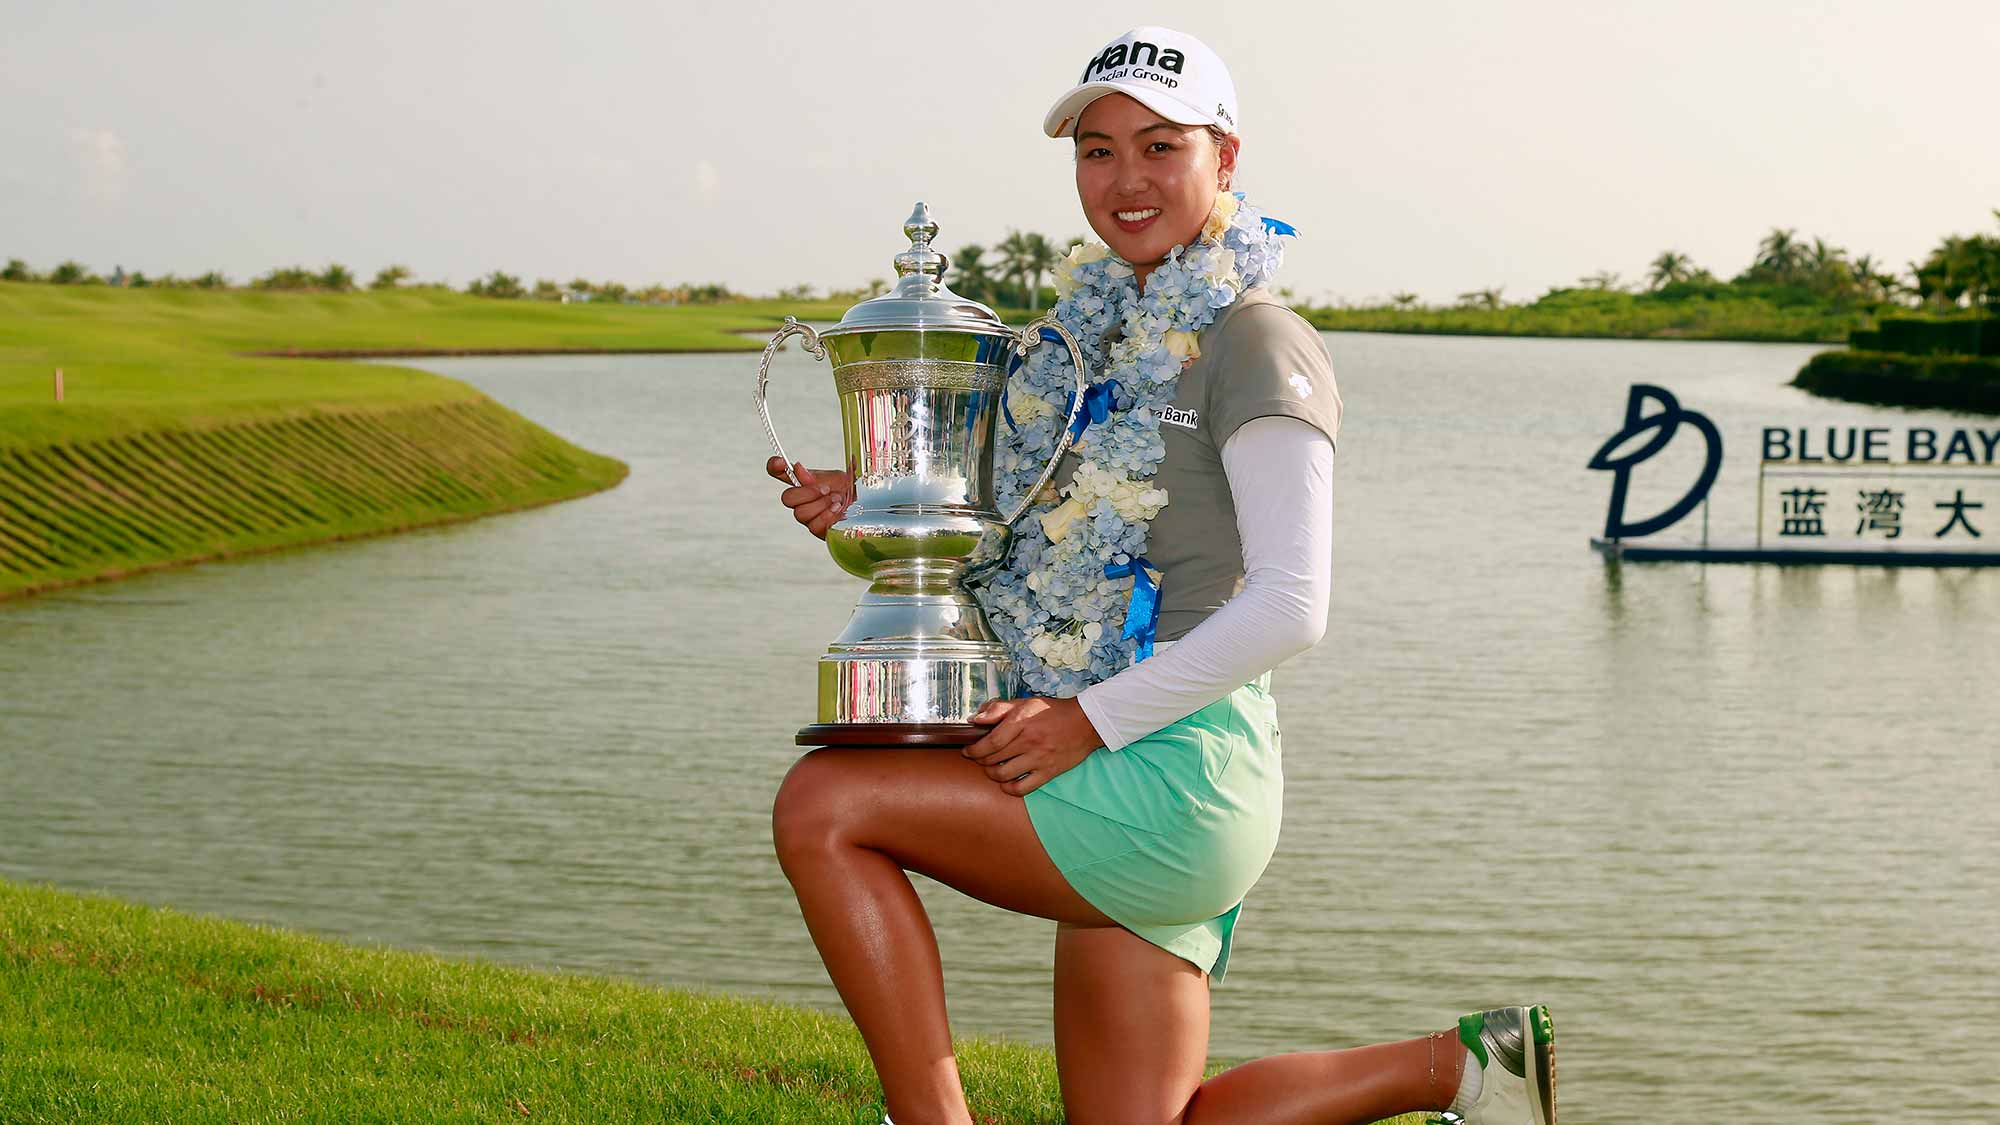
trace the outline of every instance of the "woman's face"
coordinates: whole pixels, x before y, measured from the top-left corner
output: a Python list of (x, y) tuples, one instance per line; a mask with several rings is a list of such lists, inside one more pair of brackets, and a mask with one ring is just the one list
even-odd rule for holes
[(1226, 137), (1220, 151), (1205, 128), (1171, 124), (1132, 98), (1112, 93), (1094, 100), (1080, 115), (1076, 135), (1076, 180), (1080, 202), (1090, 226), (1118, 256), (1138, 267), (1141, 278), (1175, 246), (1192, 244), (1209, 214), (1218, 191), (1234, 167), (1238, 140), (1233, 135)]

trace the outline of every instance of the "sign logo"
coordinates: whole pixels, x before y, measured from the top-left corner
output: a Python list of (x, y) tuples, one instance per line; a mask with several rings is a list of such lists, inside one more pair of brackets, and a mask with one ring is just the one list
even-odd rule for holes
[[(1671, 392), (1654, 385), (1634, 384), (1630, 388), (1623, 430), (1604, 443), (1588, 464), (1589, 469), (1613, 472), (1614, 477), (1604, 536), (1608, 541), (1643, 536), (1662, 530), (1686, 516), (1705, 499), (1719, 472), (1723, 451), (1721, 435), (1711, 420), (1701, 413), (1683, 408)], [(1706, 459), (1701, 474), (1689, 492), (1667, 510), (1643, 520), (1628, 523), (1624, 514), (1631, 469), (1663, 450), (1685, 422), (1700, 432), (1706, 443)], [(1613, 457), (1620, 447), (1651, 430), (1651, 437), (1635, 450)], [(1644, 413), (1648, 401), (1660, 407), (1652, 414)]]
[(1161, 423), (1191, 430), (1198, 428), (1198, 411), (1190, 409), (1182, 409), (1170, 406), (1166, 406), (1161, 409), (1160, 416)]
[(1297, 394), (1302, 398), (1309, 398), (1313, 393), (1314, 389), (1312, 384), (1306, 376), (1294, 371), (1290, 376), (1288, 381)]

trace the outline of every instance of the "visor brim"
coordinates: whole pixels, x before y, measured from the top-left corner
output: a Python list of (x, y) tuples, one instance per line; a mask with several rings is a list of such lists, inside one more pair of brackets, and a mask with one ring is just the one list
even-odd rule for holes
[(1176, 124), (1191, 126), (1217, 126), (1230, 133), (1234, 130), (1215, 117), (1201, 112), (1167, 92), (1142, 84), (1128, 84), (1121, 82), (1092, 82), (1077, 86), (1061, 97), (1045, 115), (1044, 132), (1050, 138), (1073, 136), (1078, 119), (1085, 108), (1098, 99), (1109, 94), (1122, 94), (1132, 98), (1163, 118)]

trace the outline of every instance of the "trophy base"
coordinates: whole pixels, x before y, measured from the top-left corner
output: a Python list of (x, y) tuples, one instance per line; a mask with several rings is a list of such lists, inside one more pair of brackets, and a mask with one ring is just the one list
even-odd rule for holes
[(961, 748), (977, 741), (993, 728), (987, 726), (953, 723), (817, 723), (801, 728), (794, 741), (800, 746), (833, 747)]

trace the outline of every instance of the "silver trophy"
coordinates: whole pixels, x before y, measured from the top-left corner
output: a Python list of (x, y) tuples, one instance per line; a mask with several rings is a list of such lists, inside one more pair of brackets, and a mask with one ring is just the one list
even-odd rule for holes
[(800, 745), (962, 746), (978, 739), (985, 731), (969, 717), (990, 700), (1014, 696), (1017, 682), (1012, 659), (964, 585), (964, 579), (1003, 560), (1013, 526), (1054, 474), (1072, 439), (1067, 424), (1040, 477), (1011, 513), (999, 514), (994, 497), (995, 440), (1011, 356), (1024, 356), (1050, 332), (1069, 346), (1077, 383), (1070, 404), (1071, 423), (1081, 407), (1084, 367), (1076, 340), (1048, 315), (1018, 330), (1007, 328), (990, 308), (955, 294), (942, 282), (948, 259), (930, 246), (938, 229), (921, 201), (903, 228), (912, 245), (894, 259), (898, 280), (891, 292), (853, 306), (836, 326), (819, 333), (789, 317), (762, 354), (755, 397), (764, 428), (790, 474), (792, 464), (771, 422), (766, 399), (770, 362), (783, 341), (796, 334), (814, 359), (830, 359), (843, 416), (846, 468), (855, 480), (855, 502), (825, 536), (829, 551), (841, 568), (871, 582), (847, 626), (818, 661), (818, 717), (796, 737)]

